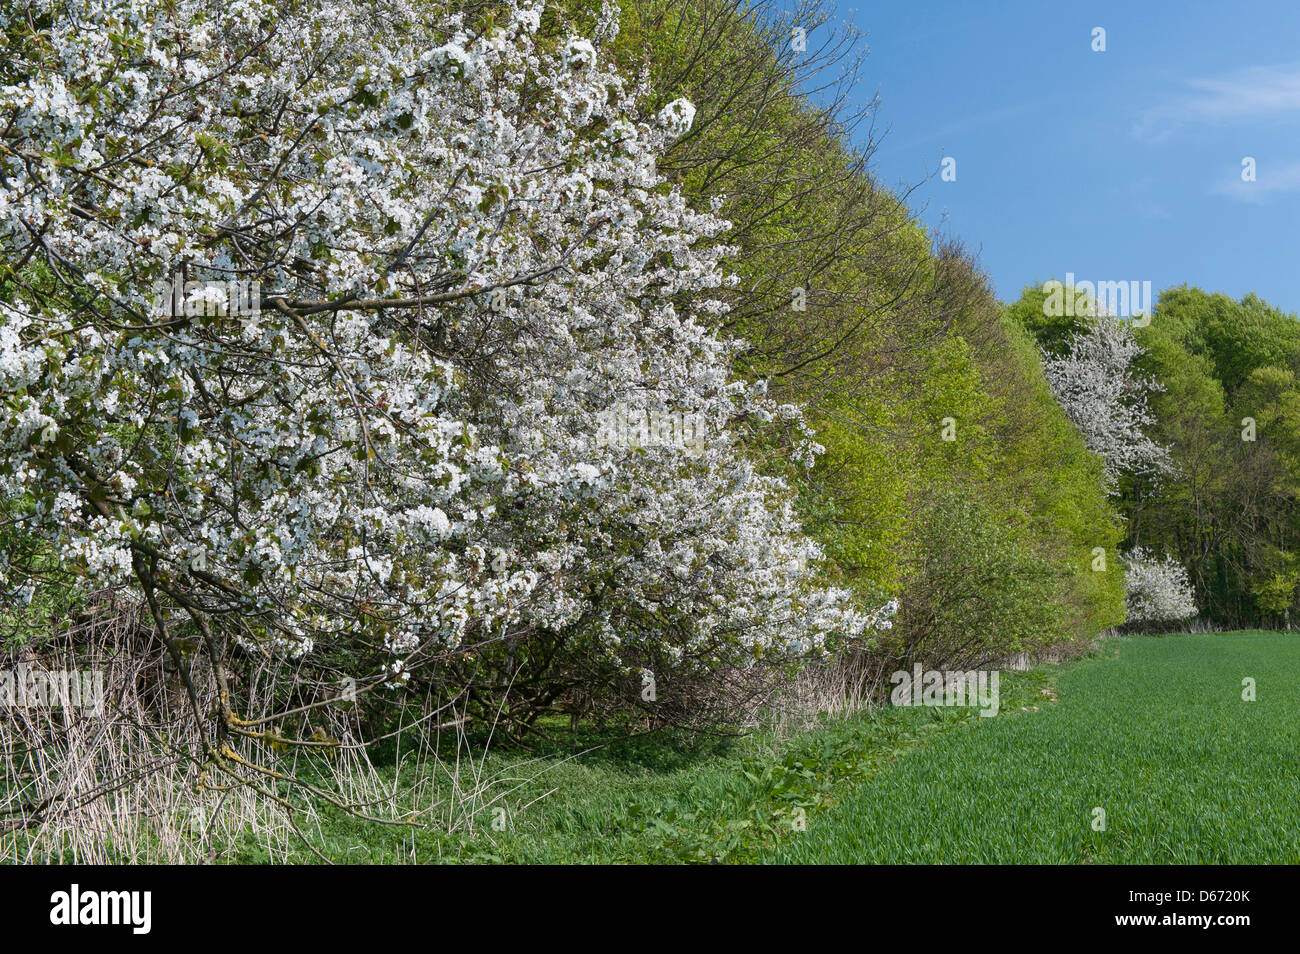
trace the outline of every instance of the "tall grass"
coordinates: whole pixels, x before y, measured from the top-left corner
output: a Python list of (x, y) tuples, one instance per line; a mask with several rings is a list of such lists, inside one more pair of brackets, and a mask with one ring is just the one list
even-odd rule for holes
[[(199, 721), (167, 653), (149, 641), (140, 606), (116, 594), (107, 594), (62, 638), (0, 654), (0, 668), (16, 673), (22, 668), (46, 673), (96, 671), (103, 679), (102, 708), (34, 705), (0, 707), (0, 863), (199, 863), (246, 856), (279, 863), (308, 856), (328, 860), (319, 850), (325, 817), (340, 813), (405, 833), (429, 827), (451, 832), (470, 830), (510, 787), (484, 771), (482, 752), (465, 736), (463, 719), (438, 709), (438, 720), (415, 716), (378, 740), (390, 757), (381, 772), (373, 761), (356, 711), (324, 707), (312, 710), (325, 746), (309, 750), (278, 737), (275, 725), (259, 739), (231, 736), (222, 740), (232, 764), (249, 767), (245, 782), (215, 770), (202, 756), (201, 732), (212, 733), (212, 720)], [(283, 680), (276, 661), (250, 662), (245, 674), (246, 718), (255, 723), (276, 713), (268, 688)], [(186, 661), (194, 676), (205, 660), (196, 653)], [(214, 712), (215, 699), (200, 695), (201, 712)]]

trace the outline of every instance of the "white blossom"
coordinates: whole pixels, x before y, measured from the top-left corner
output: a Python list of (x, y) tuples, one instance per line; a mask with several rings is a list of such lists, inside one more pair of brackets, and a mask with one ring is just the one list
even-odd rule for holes
[(1105, 488), (1111, 493), (1118, 492), (1118, 477), (1123, 473), (1170, 473), (1172, 469), (1168, 449), (1152, 441), (1143, 430), (1154, 421), (1148, 410), (1149, 395), (1157, 386), (1152, 380), (1133, 374), (1132, 365), (1142, 352), (1127, 322), (1103, 313), (1091, 319), (1087, 332), (1072, 335), (1065, 356), (1044, 355), (1043, 369), (1055, 397), (1083, 437), (1088, 448), (1105, 460)]
[(1158, 558), (1139, 547), (1124, 556), (1127, 610), (1129, 622), (1164, 622), (1190, 618), (1198, 613), (1194, 592), (1185, 569), (1173, 557)]

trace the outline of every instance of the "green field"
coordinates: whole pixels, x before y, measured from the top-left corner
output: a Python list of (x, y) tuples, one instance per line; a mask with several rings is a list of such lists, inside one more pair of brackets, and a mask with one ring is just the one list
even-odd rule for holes
[[(1052, 682), (1059, 700), (1033, 712), (982, 720), (964, 731), (949, 733), (869, 780), (812, 823), (804, 836), (784, 843), (771, 859), (789, 862), (1002, 863), (1297, 863), (1300, 849), (1300, 635), (1250, 632), (1121, 640), (1107, 644), (1117, 658), (1092, 659), (1061, 669)], [(1256, 680), (1257, 701), (1242, 701), (1245, 677)], [(1106, 831), (1092, 830), (1093, 809), (1105, 809)]]
[[(1300, 862), (1300, 635), (1253, 632), (1107, 640), (1097, 656), (1023, 673), (1003, 673), (999, 716), (979, 719), (971, 709), (885, 708), (781, 741), (765, 736), (684, 747), (656, 737), (614, 742), (565, 731), (530, 752), (494, 749), (472, 771), (487, 783), (473, 827), (446, 834), (433, 823), (407, 832), (327, 812), (318, 833), (324, 852), (335, 862), (827, 862), (1225, 863)], [(267, 861), (256, 844), (231, 845), (220, 861)], [(418, 810), (449, 796), (445, 779), (407, 804)], [(1257, 701), (1242, 701), (1242, 679), (1256, 680)], [(1093, 830), (1095, 808), (1105, 809), (1106, 831)], [(499, 830), (490, 823), (496, 806), (505, 808)], [(295, 861), (318, 861), (305, 851)]]

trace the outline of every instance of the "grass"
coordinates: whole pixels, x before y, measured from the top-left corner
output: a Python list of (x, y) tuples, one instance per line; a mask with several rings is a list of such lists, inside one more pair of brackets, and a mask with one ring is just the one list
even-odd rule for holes
[[(549, 724), (550, 739), (528, 751), (491, 748), (469, 766), (462, 757), (460, 779), (484, 781), (476, 800), (450, 811), (458, 791), (450, 775), (389, 764), (379, 770), (397, 788), (393, 803), (423, 819), (419, 828), (400, 828), (364, 821), (325, 805), (306, 835), (335, 863), (488, 862), (535, 863), (1244, 863), (1300, 861), (1300, 634), (1249, 632), (1109, 640), (1095, 657), (1020, 673), (1002, 672), (999, 716), (981, 719), (972, 708), (886, 708), (825, 724), (785, 740), (768, 735), (686, 742), (674, 737), (608, 738)], [(284, 844), (269, 850), (248, 834), (221, 846), (213, 861), (249, 864), (284, 859)], [(321, 859), (304, 847), (289, 848), (289, 861), (315, 864)], [(1255, 679), (1257, 701), (1242, 701), (1242, 679)], [(1097, 808), (1105, 811), (1105, 830), (1094, 829)]]
[[(811, 823), (805, 834), (763, 854), (764, 859), (784, 862), (1225, 864), (1300, 862), (1300, 771), (1296, 759), (1300, 726), (1300, 634), (1245, 632), (1116, 640), (1107, 645), (1116, 658), (1091, 659), (1059, 668), (1052, 679), (1058, 700), (1033, 713), (981, 720), (965, 731), (946, 734), (872, 778)], [(1243, 678), (1255, 679), (1257, 701), (1243, 701)], [(1105, 810), (1105, 831), (1093, 830), (1094, 812)]]
[[(973, 709), (885, 709), (827, 723), (811, 731), (783, 740), (766, 735), (685, 745), (671, 738), (656, 737), (611, 741), (584, 733), (555, 732), (555, 740), (531, 752), (491, 750), (476, 771), (493, 782), (483, 799), (472, 831), (440, 832), (435, 825), (409, 831), (362, 821), (326, 808), (320, 830), (308, 833), (326, 856), (336, 863), (467, 862), (572, 863), (752, 862), (785, 842), (804, 837), (819, 815), (904, 754), (978, 720)], [(1036, 704), (1046, 677), (1040, 672), (1007, 674), (1002, 684), (1002, 704)], [(450, 779), (438, 778), (430, 791), (404, 803), (411, 808), (425, 807), (451, 794)], [(220, 860), (257, 863), (269, 859), (252, 843), (233, 846)], [(294, 861), (311, 863), (317, 860), (305, 849)]]

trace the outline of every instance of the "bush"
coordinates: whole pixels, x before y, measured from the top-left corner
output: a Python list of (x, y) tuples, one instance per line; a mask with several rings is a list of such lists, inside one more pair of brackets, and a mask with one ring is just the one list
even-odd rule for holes
[(900, 601), (899, 626), (883, 644), (904, 666), (919, 662), (929, 668), (970, 668), (985, 665), (1019, 652), (1034, 652), (1063, 640), (1056, 590), (1062, 579), (1062, 572), (1027, 549), (1017, 535), (978, 501), (959, 494), (943, 493), (925, 505), (920, 524), (919, 556), (910, 569)]

